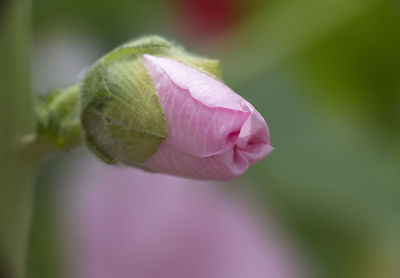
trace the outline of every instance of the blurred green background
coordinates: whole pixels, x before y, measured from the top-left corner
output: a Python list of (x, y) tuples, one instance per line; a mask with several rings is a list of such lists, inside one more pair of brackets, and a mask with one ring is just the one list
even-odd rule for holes
[[(35, 91), (45, 92), (57, 86), (73, 83), (81, 71), (92, 63), (101, 55), (122, 42), (149, 33), (163, 35), (181, 42), (191, 51), (221, 59), (224, 79), (229, 86), (252, 103), (265, 118), (271, 130), (272, 141), (275, 151), (266, 159), (252, 167), (238, 182), (258, 198), (261, 209), (273, 206), (290, 234), (296, 239), (309, 257), (310, 264), (319, 277), (400, 278), (400, 2), (396, 0), (267, 0), (198, 1), (194, 0), (148, 0), (144, 1), (124, 0), (105, 1), (95, 0), (37, 0), (32, 2), (33, 20), (32, 80)], [(69, 167), (64, 161), (87, 151), (80, 149), (71, 153), (52, 156), (43, 163), (38, 180), (28, 263), (29, 277), (40, 278), (60, 277), (57, 266), (61, 260), (57, 250), (57, 226), (54, 195), (57, 190), (56, 177), (61, 167)]]

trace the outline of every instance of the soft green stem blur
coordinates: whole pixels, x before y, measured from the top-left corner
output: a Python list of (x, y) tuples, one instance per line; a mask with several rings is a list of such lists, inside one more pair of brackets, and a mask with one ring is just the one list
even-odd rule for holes
[(32, 152), (39, 156), (43, 156), (51, 152), (63, 149), (64, 150), (79, 146), (82, 142), (78, 107), (79, 97), (80, 85), (78, 84), (70, 87), (56, 90), (51, 93), (44, 99), (37, 99), (35, 103), (36, 125), (36, 129), (34, 133), (25, 136), (21, 138), (22, 144), (27, 151)]
[(29, 65), (30, 57), (29, 53), (30, 41), (30, 0), (10, 0), (2, 3), (0, 21), (0, 109), (1, 113), (0, 122), (0, 153), (1, 157), (0, 164), (0, 277), (9, 278), (24, 278), (26, 249), (31, 215), (36, 165), (37, 159), (22, 152), (19, 148), (18, 138), (32, 132), (34, 128), (34, 116), (30, 86)]

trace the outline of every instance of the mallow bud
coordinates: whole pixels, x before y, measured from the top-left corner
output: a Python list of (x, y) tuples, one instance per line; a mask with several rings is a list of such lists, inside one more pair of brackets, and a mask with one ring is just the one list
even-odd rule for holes
[(97, 156), (107, 163), (130, 165), (153, 171), (199, 179), (227, 180), (240, 176), (254, 163), (264, 158), (272, 149), (267, 125), (262, 117), (251, 104), (235, 93), (220, 81), (219, 63), (215, 60), (207, 59), (189, 54), (180, 47), (160, 37), (145, 37), (123, 45), (107, 54), (95, 63), (86, 75), (82, 85), (80, 94), (81, 102), (80, 111), (83, 136), (86, 144)]

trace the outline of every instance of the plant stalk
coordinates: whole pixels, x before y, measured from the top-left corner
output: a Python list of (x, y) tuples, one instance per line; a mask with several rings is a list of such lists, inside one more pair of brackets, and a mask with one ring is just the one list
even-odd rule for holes
[(30, 16), (30, 0), (9, 0), (1, 2), (0, 31), (0, 168), (0, 277), (9, 278), (21, 278), (25, 276), (25, 262), (26, 252), (32, 208), (35, 177), (35, 172), (39, 160), (35, 157), (20, 150), (19, 138), (34, 131), (35, 127), (35, 118), (33, 108), (33, 99), (30, 86)]

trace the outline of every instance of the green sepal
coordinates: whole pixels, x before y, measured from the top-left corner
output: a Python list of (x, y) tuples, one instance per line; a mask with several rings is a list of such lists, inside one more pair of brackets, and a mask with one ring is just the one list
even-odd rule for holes
[(172, 53), (168, 53), (165, 57), (171, 58), (198, 70), (201, 72), (206, 74), (215, 79), (222, 80), (222, 76), (221, 71), (220, 64), (219, 60), (206, 58), (190, 54), (178, 48), (179, 49), (172, 49)]
[(87, 146), (104, 161), (111, 164), (119, 162), (129, 165), (136, 165), (142, 163), (156, 151), (163, 140), (168, 137), (166, 121), (151, 78), (148, 74), (144, 64), (141, 59), (141, 55), (154, 52), (161, 53), (171, 47), (163, 41), (159, 43), (155, 40), (147, 40), (148, 44), (127, 44), (113, 51), (98, 61), (87, 74), (84, 80), (81, 92), (81, 121), (84, 138)]

